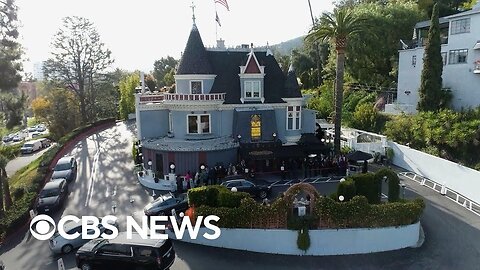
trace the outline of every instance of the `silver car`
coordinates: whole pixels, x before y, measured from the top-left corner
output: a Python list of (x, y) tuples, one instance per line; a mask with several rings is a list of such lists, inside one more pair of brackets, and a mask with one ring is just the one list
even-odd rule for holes
[[(49, 242), (49, 246), (53, 253), (58, 254), (66, 254), (70, 253), (74, 249), (80, 247), (89, 241), (88, 239), (84, 240), (81, 236), (82, 230), (82, 225), (80, 221), (79, 223), (73, 222), (67, 222), (64, 226), (64, 231), (68, 234), (72, 234), (77, 232), (81, 234), (75, 239), (70, 240), (63, 237), (57, 232), (50, 238)], [(101, 234), (105, 232), (105, 233), (109, 234), (113, 233), (109, 230), (104, 228), (100, 222), (98, 226)], [(110, 224), (118, 228), (118, 224), (109, 222)], [(93, 230), (88, 230), (88, 234), (93, 234)]]

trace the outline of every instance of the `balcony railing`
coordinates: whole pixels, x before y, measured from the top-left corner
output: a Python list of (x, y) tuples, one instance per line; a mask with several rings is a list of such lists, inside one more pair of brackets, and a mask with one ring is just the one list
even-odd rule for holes
[[(400, 47), (402, 50), (409, 49), (413, 49), (419, 47), (424, 47), (426, 44), (428, 39), (426, 38), (418, 38), (420, 39), (415, 39), (411, 40), (403, 41), (400, 42)], [(441, 36), (441, 44), (448, 44), (448, 36)]]
[(177, 102), (191, 101), (195, 102), (210, 101), (219, 101), (223, 102), (225, 99), (225, 93), (205, 94), (189, 94), (167, 93), (160, 94), (144, 94), (140, 96), (140, 104), (153, 103)]

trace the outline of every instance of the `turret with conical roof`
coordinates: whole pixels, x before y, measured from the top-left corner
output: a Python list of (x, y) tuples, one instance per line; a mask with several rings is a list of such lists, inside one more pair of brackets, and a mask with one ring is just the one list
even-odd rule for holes
[(302, 97), (302, 96), (298, 83), (296, 73), (293, 67), (293, 61), (291, 61), (285, 82), (285, 97), (290, 98)]
[(182, 75), (185, 74), (213, 74), (213, 70), (210, 63), (208, 56), (200, 35), (198, 29), (194, 23), (191, 31), (184, 51), (177, 70), (176, 74)]

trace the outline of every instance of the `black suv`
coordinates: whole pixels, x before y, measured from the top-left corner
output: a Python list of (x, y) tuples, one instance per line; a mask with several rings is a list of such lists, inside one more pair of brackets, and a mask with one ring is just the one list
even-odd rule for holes
[(114, 240), (108, 240), (99, 238), (90, 241), (81, 247), (76, 254), (76, 266), (83, 270), (102, 269), (116, 269), (120, 270), (143, 269), (145, 270), (150, 269), (160, 269), (164, 270), (169, 268), (173, 263), (175, 259), (175, 253), (170, 239), (165, 240), (147, 239), (143, 239), (136, 233), (132, 233), (132, 239), (127, 239), (127, 233), (121, 232)]

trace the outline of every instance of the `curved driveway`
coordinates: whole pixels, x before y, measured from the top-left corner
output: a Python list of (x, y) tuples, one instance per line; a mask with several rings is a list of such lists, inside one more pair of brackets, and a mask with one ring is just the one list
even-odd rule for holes
[[(424, 196), (427, 204), (422, 220), (426, 241), (421, 248), (362, 255), (314, 257), (279, 256), (213, 248), (175, 242), (177, 258), (171, 270), (203, 269), (207, 270), (222, 269), (276, 269), (402, 269), (480, 269), (480, 218), (436, 193), (413, 182), (407, 182), (407, 197)], [(135, 180), (132, 173), (133, 163), (131, 157), (131, 143), (134, 138), (132, 125), (121, 124), (93, 135), (77, 144), (72, 153), (77, 158), (79, 166), (78, 176), (75, 182), (71, 184), (69, 199), (65, 209), (57, 216), (70, 214), (77, 215), (96, 215), (101, 216), (114, 213), (112, 206), (116, 205), (115, 214), (119, 216), (131, 215), (138, 217), (142, 215), (142, 207), (152, 198)], [(22, 232), (14, 239), (0, 249), (0, 259), (6, 263), (6, 270), (40, 269), (57, 270), (57, 257), (52, 255), (48, 247), (48, 243), (35, 240), (26, 232)], [(75, 269), (74, 255), (63, 255), (66, 269)], [(124, 224), (121, 218), (119, 223)]]

